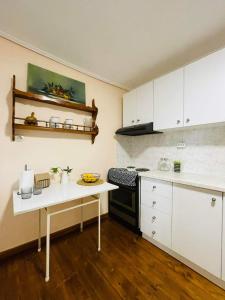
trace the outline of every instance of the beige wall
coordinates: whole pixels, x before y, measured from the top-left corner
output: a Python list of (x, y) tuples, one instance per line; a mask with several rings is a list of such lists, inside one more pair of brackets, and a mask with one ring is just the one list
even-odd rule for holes
[[(12, 199), (12, 191), (17, 185), (20, 174), (25, 164), (29, 164), (36, 172), (48, 171), (52, 166), (73, 167), (72, 177), (76, 180), (83, 171), (95, 171), (101, 173), (104, 179), (108, 169), (116, 164), (116, 141), (114, 135), (115, 130), (121, 126), (122, 106), (122, 95), (124, 91), (120, 89), (85, 75), (4, 39), (0, 37), (0, 252), (34, 239), (37, 235), (37, 213), (30, 213), (18, 216), (13, 216)], [(85, 82), (87, 104), (91, 104), (91, 99), (95, 97), (96, 105), (99, 109), (97, 120), (99, 133), (93, 146), (89, 137), (80, 137), (74, 138), (60, 134), (40, 133), (27, 135), (24, 131), (20, 133), (25, 136), (23, 142), (11, 142), (11, 106), (12, 100), (11, 95), (12, 75), (16, 74), (16, 88), (26, 91), (27, 63), (32, 63), (78, 80)], [(76, 114), (67, 109), (53, 108), (47, 105), (44, 107), (24, 101), (25, 105), (19, 103), (16, 108), (17, 116), (25, 116), (33, 111), (36, 113), (37, 117), (47, 119), (52, 115), (60, 116), (62, 121), (67, 116), (72, 116), (75, 121), (81, 123), (85, 115), (80, 113)], [(54, 218), (52, 226), (52, 232), (79, 222), (79, 210)], [(84, 214), (86, 219), (95, 216), (98, 208), (94, 205), (91, 209), (85, 208)], [(107, 212), (107, 195), (103, 195), (102, 212)], [(42, 231), (44, 235), (45, 228), (43, 223)]]

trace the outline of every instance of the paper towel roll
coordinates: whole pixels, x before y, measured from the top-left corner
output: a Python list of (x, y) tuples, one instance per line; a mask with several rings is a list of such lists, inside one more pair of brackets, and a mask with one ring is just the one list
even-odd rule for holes
[(32, 170), (24, 170), (21, 175), (20, 182), (20, 192), (21, 190), (21, 189), (25, 189), (32, 188), (33, 191), (34, 181), (34, 171)]

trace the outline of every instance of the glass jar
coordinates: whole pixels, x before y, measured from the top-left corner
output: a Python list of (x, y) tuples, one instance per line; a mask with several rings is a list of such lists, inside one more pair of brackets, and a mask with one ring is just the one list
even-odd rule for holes
[(169, 159), (167, 158), (161, 158), (159, 162), (159, 170), (162, 171), (169, 171), (171, 168), (171, 164)]

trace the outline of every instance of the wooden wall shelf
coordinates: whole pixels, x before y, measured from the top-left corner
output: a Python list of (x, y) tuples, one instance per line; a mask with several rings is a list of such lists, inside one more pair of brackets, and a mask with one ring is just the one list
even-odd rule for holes
[[(98, 112), (98, 108), (95, 105), (94, 98), (92, 101), (92, 106), (88, 106), (71, 101), (60, 98), (51, 98), (44, 95), (34, 94), (35, 93), (21, 91), (15, 88), (15, 84), (16, 78), (13, 74), (13, 86), (12, 95), (13, 100), (12, 123), (12, 140), (15, 141), (15, 129), (30, 130), (37, 130), (55, 132), (68, 133), (90, 135), (92, 138), (92, 144), (94, 143), (95, 139), (99, 132), (98, 127), (96, 124), (96, 120)], [(90, 127), (88, 131), (83, 125), (73, 125), (73, 129), (63, 128), (63, 124), (59, 123), (61, 127), (59, 128), (53, 128), (48, 126), (49, 121), (38, 121), (46, 124), (46, 126), (33, 126), (21, 124), (17, 123), (16, 120), (24, 120), (23, 118), (19, 118), (15, 116), (15, 104), (18, 99), (23, 99), (30, 100), (36, 102), (49, 104), (67, 108), (91, 113), (92, 117), (92, 127)]]

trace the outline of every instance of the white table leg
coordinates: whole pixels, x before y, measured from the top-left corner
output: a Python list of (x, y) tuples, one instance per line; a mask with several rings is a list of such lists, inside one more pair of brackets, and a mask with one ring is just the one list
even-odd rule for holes
[(48, 213), (48, 208), (46, 212), (47, 214), (47, 225), (46, 242), (46, 274), (45, 281), (48, 282), (49, 280), (49, 271), (50, 255), (50, 215)]
[(41, 209), (39, 209), (39, 226), (38, 241), (38, 252), (42, 251), (41, 250)]
[(101, 208), (100, 203), (101, 205), (100, 196), (99, 194), (98, 205), (98, 251), (101, 251), (101, 243), (100, 230), (100, 226), (101, 224), (100, 225), (101, 219), (100, 221), (101, 215)]
[[(81, 206), (81, 217), (80, 228), (80, 232), (83, 232), (83, 206)], [(81, 204), (83, 204), (83, 197), (81, 200)]]

